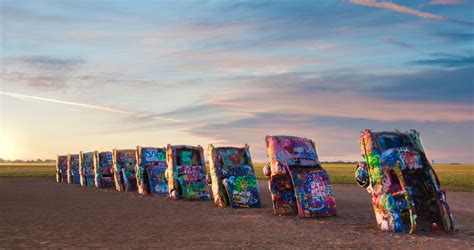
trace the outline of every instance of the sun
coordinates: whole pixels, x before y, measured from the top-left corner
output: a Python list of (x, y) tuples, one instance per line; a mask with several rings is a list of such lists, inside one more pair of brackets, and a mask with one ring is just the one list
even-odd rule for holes
[(16, 146), (13, 137), (8, 134), (4, 130), (0, 130), (0, 158), (14, 160), (16, 156)]

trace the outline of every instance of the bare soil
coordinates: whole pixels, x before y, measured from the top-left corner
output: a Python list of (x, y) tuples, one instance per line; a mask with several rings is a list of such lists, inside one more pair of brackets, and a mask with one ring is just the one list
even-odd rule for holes
[(394, 248), (416, 247), (431, 248), (474, 248), (474, 193), (452, 192), (446, 194), (457, 222), (456, 229), (453, 233), (435, 232), (418, 232), (414, 235), (389, 233), (380, 231), (376, 228), (375, 219), (367, 192), (353, 185), (333, 185), (337, 201), (338, 217), (302, 219), (291, 216), (274, 216), (266, 181), (260, 181), (260, 188), (264, 207), (260, 209), (241, 209), (217, 208), (210, 202), (173, 201), (166, 198), (147, 196), (141, 196), (136, 193), (117, 192), (113, 190), (99, 190), (72, 185), (55, 183), (53, 178), (42, 178), (0, 178), (0, 248), (24, 248), (28, 247), (61, 248), (98, 247), (117, 248), (235, 248), (250, 247), (273, 248), (320, 248), (333, 247), (371, 248), (375, 247)]

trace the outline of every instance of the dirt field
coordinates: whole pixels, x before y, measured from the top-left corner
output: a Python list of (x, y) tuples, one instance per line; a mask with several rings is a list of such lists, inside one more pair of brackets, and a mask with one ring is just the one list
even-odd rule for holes
[(171, 201), (165, 198), (144, 197), (134, 193), (121, 193), (111, 190), (103, 191), (64, 184), (57, 184), (50, 178), (0, 178), (0, 248), (27, 247), (77, 248), (82, 247), (117, 247), (126, 248), (149, 247), (193, 248), (270, 247), (274, 248), (319, 247), (403, 247), (443, 248), (448, 249), (474, 247), (474, 193), (450, 192), (447, 196), (457, 223), (457, 230), (450, 234), (439, 232), (419, 232), (415, 235), (397, 234), (382, 232), (376, 229), (375, 220), (370, 204), (370, 198), (364, 189), (360, 189), (352, 185), (334, 185), (339, 216), (333, 218), (311, 219), (300, 219), (289, 216), (273, 216), (269, 193), (265, 182), (261, 181), (260, 185), (264, 208), (260, 209), (228, 209), (217, 208), (210, 202)]

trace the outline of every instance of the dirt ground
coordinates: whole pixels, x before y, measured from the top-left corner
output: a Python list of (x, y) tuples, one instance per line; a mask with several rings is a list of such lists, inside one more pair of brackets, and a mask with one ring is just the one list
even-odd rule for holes
[(365, 190), (352, 185), (334, 185), (339, 216), (331, 218), (300, 219), (292, 216), (275, 216), (271, 207), (270, 196), (266, 183), (260, 180), (260, 188), (264, 206), (262, 209), (235, 209), (214, 207), (211, 202), (172, 201), (165, 198), (141, 196), (136, 193), (122, 193), (111, 190), (99, 190), (64, 184), (56, 184), (52, 178), (0, 178), (0, 248), (36, 247), (54, 248), (103, 247), (136, 248), (140, 247), (197, 248), (237, 248), (248, 247), (281, 248), (350, 247), (354, 248), (381, 247), (403, 248), (407, 247), (440, 248), (474, 248), (474, 193), (451, 192), (446, 195), (452, 208), (457, 224), (457, 230), (449, 234), (441, 232), (419, 232), (415, 235), (387, 233), (379, 231), (376, 227), (369, 196)]

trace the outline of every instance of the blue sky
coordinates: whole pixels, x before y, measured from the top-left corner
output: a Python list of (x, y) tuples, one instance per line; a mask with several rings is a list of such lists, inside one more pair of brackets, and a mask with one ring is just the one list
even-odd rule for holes
[(414, 128), (420, 131), (430, 159), (440, 162), (474, 163), (474, 47), (474, 2), (469, 0), (384, 1), (366, 0), (330, 1), (180, 1), (13, 1), (1, 1), (2, 58), (1, 106), (0, 157), (12, 159), (52, 158), (58, 153), (133, 147), (137, 145), (198, 144), (238, 145), (249, 142), (255, 161), (265, 160), (264, 137), (268, 134), (289, 134), (315, 139), (321, 160), (360, 160), (359, 133), (366, 128), (385, 130)]

